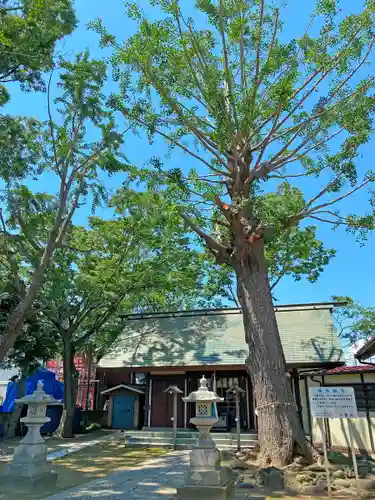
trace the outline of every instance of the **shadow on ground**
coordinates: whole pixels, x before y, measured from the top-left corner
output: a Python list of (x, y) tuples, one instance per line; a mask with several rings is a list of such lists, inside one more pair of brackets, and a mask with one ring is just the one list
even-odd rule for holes
[[(58, 476), (58, 481), (55, 487), (43, 487), (35, 491), (26, 493), (22, 492), (17, 493), (16, 484), (14, 487), (0, 488), (0, 500), (22, 500), (41, 499), (62, 491), (82, 485), (92, 480), (103, 478), (109, 474), (119, 472), (127, 469), (137, 468), (143, 464), (146, 460), (156, 458), (165, 454), (166, 450), (157, 449), (153, 448), (149, 449), (134, 449), (125, 447), (123, 441), (108, 441), (70, 454), (62, 458), (53, 461), (53, 470), (57, 472)], [(0, 464), (0, 475), (2, 472), (6, 462), (2, 461)], [(116, 492), (111, 492), (112, 496)]]

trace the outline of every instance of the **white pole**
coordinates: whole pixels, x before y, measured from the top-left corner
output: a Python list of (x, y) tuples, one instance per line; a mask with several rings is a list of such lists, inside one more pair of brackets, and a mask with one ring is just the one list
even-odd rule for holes
[(257, 411), (257, 405), (254, 392), (253, 390), (252, 393), (253, 404), (254, 412), (254, 417), (255, 429), (258, 430), (258, 426)]
[(240, 392), (236, 391), (235, 395), (236, 411), (236, 431), (237, 447), (237, 451), (241, 451), (241, 439), (240, 420)]
[(357, 495), (359, 498), (359, 477), (357, 463), (354, 445), (353, 439), (353, 435), (351, 431), (352, 426), (352, 422), (350, 418), (347, 419), (348, 426), (348, 430), (350, 446), (351, 454), (352, 455), (353, 467), (355, 475), (356, 483)]
[[(187, 404), (188, 403), (184, 402), (184, 428), (187, 428)], [(187, 391), (187, 380), (186, 375), (185, 373), (184, 390), (184, 397), (186, 397), (188, 396)]]
[(217, 390), (216, 372), (215, 370), (213, 373), (213, 391), (216, 392)]
[(329, 467), (327, 450), (326, 441), (326, 434), (325, 430), (324, 419), (322, 418), (317, 419), (319, 420), (321, 431), (323, 444), (324, 460), (324, 466), (326, 469), (327, 482), (328, 490), (328, 498), (331, 499), (332, 497), (331, 483), (330, 478)]
[(152, 400), (152, 379), (150, 376), (149, 383), (149, 389), (148, 408), (148, 427), (151, 427), (151, 418)]
[(245, 380), (246, 384), (246, 401), (247, 419), (247, 427), (250, 431), (250, 410), (249, 391), (249, 387), (248, 378), (247, 375)]
[(176, 450), (177, 430), (178, 406), (177, 397), (178, 394), (177, 393), (173, 393), (173, 449)]

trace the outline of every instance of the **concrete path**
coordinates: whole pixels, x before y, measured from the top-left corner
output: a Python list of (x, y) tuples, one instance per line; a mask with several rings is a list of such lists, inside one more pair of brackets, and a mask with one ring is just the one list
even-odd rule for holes
[[(109, 432), (106, 435), (96, 438), (92, 435), (92, 439), (86, 439), (79, 441), (74, 442), (74, 441), (65, 442), (63, 441), (55, 446), (52, 450), (47, 456), (47, 461), (52, 461), (58, 458), (64, 457), (69, 454), (94, 445), (111, 440), (118, 440), (122, 438), (122, 434), (118, 432)], [(48, 440), (47, 443), (48, 446)]]
[[(48, 437), (46, 438), (47, 450), (47, 460), (51, 461), (57, 458), (62, 457), (68, 454), (99, 443), (113, 439), (122, 440), (124, 435), (119, 431), (110, 431), (99, 431), (96, 433), (77, 435), (72, 439), (57, 439)], [(23, 437), (15, 437), (17, 438), (6, 439), (0, 438), (0, 462), (6, 462), (11, 460), (15, 449), (19, 444), (22, 438)]]
[[(175, 451), (156, 459), (146, 461), (141, 465), (130, 468), (120, 472), (110, 474), (105, 477), (45, 498), (44, 500), (91, 500), (95, 499), (114, 500), (176, 500), (176, 488), (182, 484), (184, 479), (184, 472), (188, 469), (189, 461), (189, 451)], [(265, 500), (264, 492), (254, 491), (238, 491), (234, 500)], [(201, 498), (196, 500), (206, 500)]]
[(183, 451), (172, 452), (159, 458), (146, 461), (141, 465), (130, 468), (120, 472), (110, 474), (103, 478), (98, 479), (72, 489), (64, 491), (49, 497), (44, 500), (88, 500), (98, 498), (108, 500), (169, 500), (173, 499), (176, 492), (176, 487), (183, 483), (184, 470), (187, 470), (189, 458), (189, 452)]

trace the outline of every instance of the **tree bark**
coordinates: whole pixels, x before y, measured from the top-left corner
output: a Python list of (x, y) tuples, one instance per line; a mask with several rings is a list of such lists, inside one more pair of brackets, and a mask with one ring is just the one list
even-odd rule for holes
[(6, 324), (0, 336), (0, 362), (2, 362), (13, 345), (15, 340), (21, 332), (35, 300), (40, 290), (44, 280), (45, 273), (49, 265), (56, 246), (55, 240), (57, 233), (57, 228), (51, 234), (50, 239), (41, 259), (39, 267), (34, 272), (30, 286), (26, 294), (8, 317)]
[[(9, 421), (5, 437), (8, 439), (13, 438), (15, 435), (18, 423), (21, 416), (22, 411), (24, 404), (15, 404), (12, 414)], [(23, 374), (21, 378), (17, 383), (17, 398), (21, 398), (25, 396), (26, 381), (27, 375)]]
[(237, 281), (238, 298), (242, 308), (245, 333), (249, 349), (249, 356), (247, 360), (247, 367), (252, 382), (258, 413), (258, 425), (260, 452), (260, 460), (265, 464), (271, 464), (278, 467), (290, 464), (297, 448), (308, 460), (312, 461), (312, 449), (306, 439), (298, 414), (285, 361), (272, 300), (263, 242), (260, 238), (242, 253), (242, 258), (234, 263)]
[(77, 392), (75, 372), (74, 357), (75, 354), (73, 344), (70, 336), (64, 335), (63, 340), (64, 349), (63, 360), (64, 393), (64, 406), (59, 427), (56, 434), (60, 437), (67, 438), (73, 437), (73, 421), (76, 405), (76, 398)]

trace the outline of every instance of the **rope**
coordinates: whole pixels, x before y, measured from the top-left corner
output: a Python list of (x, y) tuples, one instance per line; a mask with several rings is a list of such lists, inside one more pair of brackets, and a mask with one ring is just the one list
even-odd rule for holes
[(256, 411), (272, 406), (282, 405), (286, 405), (295, 406), (297, 407), (296, 403), (289, 402), (285, 402), (277, 401), (276, 402), (268, 403), (260, 406), (256, 408)]

